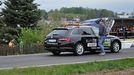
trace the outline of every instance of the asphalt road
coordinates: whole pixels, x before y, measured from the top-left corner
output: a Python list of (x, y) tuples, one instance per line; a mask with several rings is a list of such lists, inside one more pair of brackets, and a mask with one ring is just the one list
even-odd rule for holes
[(43, 66), (57, 65), (62, 64), (68, 64), (79, 63), (90, 62), (100, 60), (108, 60), (117, 59), (130, 57), (134, 57), (134, 48), (129, 48), (131, 49), (125, 49), (121, 50), (119, 53), (112, 53), (106, 52), (108, 53), (104, 56), (99, 56), (98, 53), (92, 54), (87, 53), (82, 56), (75, 56), (71, 53), (66, 53), (59, 56), (54, 56), (50, 53), (44, 54), (46, 53), (33, 55), (29, 55), (13, 56), (0, 56), (0, 69), (14, 68), (19, 67), (28, 67)]

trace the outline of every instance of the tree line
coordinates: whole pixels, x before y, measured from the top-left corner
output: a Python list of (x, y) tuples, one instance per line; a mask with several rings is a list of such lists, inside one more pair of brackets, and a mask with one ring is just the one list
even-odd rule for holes
[(52, 17), (53, 19), (57, 21), (61, 19), (62, 18), (72, 19), (77, 16), (78, 16), (82, 19), (81, 20), (91, 19), (91, 18), (106, 17), (115, 17), (115, 16), (114, 12), (106, 9), (94, 9), (88, 8), (78, 7), (74, 7), (68, 8), (64, 7), (59, 10), (57, 9), (54, 10), (50, 10), (49, 12), (47, 12), (44, 10), (41, 11), (44, 13), (45, 13), (44, 16), (45, 19), (49, 18), (47, 17)]

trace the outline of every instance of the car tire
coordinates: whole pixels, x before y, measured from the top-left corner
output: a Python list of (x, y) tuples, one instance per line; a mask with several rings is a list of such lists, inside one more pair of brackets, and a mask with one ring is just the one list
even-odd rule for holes
[(121, 47), (120, 43), (118, 41), (114, 41), (111, 46), (111, 52), (114, 53), (118, 53), (120, 51)]
[(52, 51), (53, 55), (57, 56), (60, 55), (61, 52), (59, 51)]
[(79, 43), (75, 45), (75, 49), (74, 54), (78, 56), (82, 55), (84, 52), (84, 48), (83, 44)]

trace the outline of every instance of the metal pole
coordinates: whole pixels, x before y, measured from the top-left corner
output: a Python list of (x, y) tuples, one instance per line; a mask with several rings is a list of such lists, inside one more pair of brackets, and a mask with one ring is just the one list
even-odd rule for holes
[(123, 36), (123, 40), (125, 40), (125, 31), (123, 18), (122, 19), (122, 26)]

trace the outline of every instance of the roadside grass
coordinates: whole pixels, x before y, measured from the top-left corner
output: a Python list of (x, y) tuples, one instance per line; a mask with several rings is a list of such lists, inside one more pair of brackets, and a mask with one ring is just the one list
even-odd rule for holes
[(134, 66), (134, 58), (127, 58), (125, 59), (116, 60), (106, 61), (98, 61), (86, 63), (80, 64), (76, 64), (62, 65), (54, 66), (42, 67), (26, 68), (21, 69), (17, 68), (16, 68), (9, 70), (0, 70), (0, 75), (69, 75), (74, 74), (78, 75), (77, 74), (85, 73), (89, 72), (88, 73), (100, 71), (107, 70), (124, 70), (129, 68), (133, 68)]

